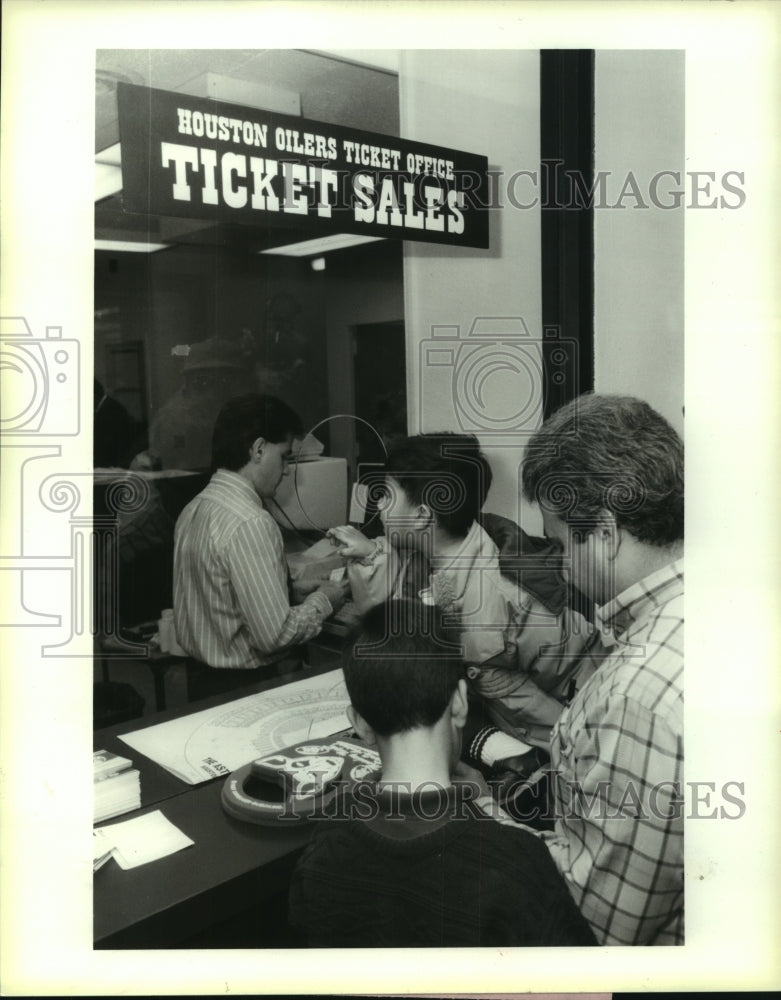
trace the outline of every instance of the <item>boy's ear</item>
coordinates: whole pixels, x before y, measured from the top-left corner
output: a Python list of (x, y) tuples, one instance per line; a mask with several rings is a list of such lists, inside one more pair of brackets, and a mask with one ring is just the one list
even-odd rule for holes
[(354, 708), (352, 705), (348, 705), (346, 712), (347, 716), (353, 728), (364, 742), (371, 746), (376, 745), (376, 736), (372, 728)]
[(455, 725), (459, 728), (463, 728), (466, 722), (468, 711), (467, 683), (464, 679), (460, 679), (451, 699), (451, 717)]

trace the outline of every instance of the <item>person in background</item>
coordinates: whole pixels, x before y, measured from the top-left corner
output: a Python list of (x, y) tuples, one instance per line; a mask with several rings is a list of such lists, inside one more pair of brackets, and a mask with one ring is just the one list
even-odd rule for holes
[[(113, 505), (111, 498), (117, 487), (126, 488), (131, 496), (140, 488), (132, 473), (140, 468), (132, 459), (142, 438), (136, 424), (124, 406), (106, 392), (100, 381), (94, 379), (94, 474), (93, 516), (115, 520), (117, 532), (116, 562), (97, 560), (94, 567), (96, 594), (113, 595), (113, 602), (100, 603), (98, 615), (109, 615), (102, 627), (113, 628), (108, 619), (115, 614), (121, 626), (134, 626), (147, 619), (157, 618), (161, 609), (170, 605), (174, 523), (165, 506), (157, 483), (148, 477), (143, 485), (145, 499), (142, 504)], [(169, 567), (169, 572), (160, 571), (162, 566)]]
[(183, 510), (176, 523), (174, 543), (174, 609), (177, 640), (188, 654), (207, 666), (191, 686), (202, 696), (246, 683), (320, 631), (323, 621), (345, 602), (346, 584), (316, 580), (300, 605), (291, 607), (281, 531), (263, 502), (273, 496), (284, 475), (294, 436), (302, 433), (299, 419), (285, 404), (273, 397), (250, 393), (227, 402), (219, 413), (214, 427), (212, 455), (214, 472), (208, 485)]
[(213, 426), (221, 407), (230, 399), (251, 391), (253, 384), (250, 360), (243, 353), (238, 342), (218, 337), (211, 337), (191, 345), (182, 369), (182, 384), (178, 391), (165, 402), (155, 417), (150, 428), (148, 453), (135, 457), (136, 467), (194, 470), (205, 470), (209, 467)]
[(585, 622), (568, 608), (552, 614), (535, 595), (502, 574), (498, 548), (478, 521), (490, 480), (491, 470), (473, 435), (442, 434), (411, 437), (396, 442), (389, 450), (386, 463), (385, 494), (378, 504), (386, 535), (371, 541), (349, 525), (332, 529), (329, 534), (347, 563), (347, 574), (358, 610), (364, 610), (395, 597), (418, 597), (459, 619), (472, 688), (482, 701), (493, 726), (481, 729), (469, 743), (473, 761), (500, 768), (505, 757), (513, 758), (513, 769), (522, 774), (546, 760), (534, 748), (547, 750), (551, 730), (567, 700), (594, 667), (582, 654), (589, 637)]
[(547, 536), (561, 545), (573, 584), (597, 604), (599, 667), (580, 689), (553, 729), (550, 760), (555, 773), (555, 829), (548, 835), (551, 854), (601, 944), (681, 944), (684, 938), (684, 905), (682, 790), (683, 746), (683, 630), (684, 449), (676, 430), (646, 403), (630, 397), (593, 395), (577, 398), (550, 417), (528, 443), (522, 474), (524, 495), (541, 506)]
[(93, 452), (93, 464), (95, 468), (126, 468), (133, 457), (137, 433), (136, 426), (131, 416), (122, 404), (107, 393), (102, 383), (95, 377), (94, 383)]
[(461, 736), (467, 713), (467, 684), (457, 642), (448, 637), (439, 609), (404, 599), (371, 609), (343, 667), (351, 704), (347, 714), (360, 737), (379, 752), (382, 773), (361, 783), (346, 800), (339, 817), (318, 821), (312, 838), (298, 862), (290, 885), (289, 922), (311, 947), (492, 947), (594, 945), (594, 936), (576, 908), (541, 839), (511, 823), (494, 802), (477, 773), (459, 763)]

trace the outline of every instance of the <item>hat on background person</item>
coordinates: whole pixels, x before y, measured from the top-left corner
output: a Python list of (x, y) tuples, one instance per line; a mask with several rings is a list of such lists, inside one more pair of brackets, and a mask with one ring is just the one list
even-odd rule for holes
[(182, 370), (186, 372), (205, 369), (228, 368), (244, 369), (246, 365), (241, 349), (235, 342), (221, 338), (214, 337), (192, 344)]

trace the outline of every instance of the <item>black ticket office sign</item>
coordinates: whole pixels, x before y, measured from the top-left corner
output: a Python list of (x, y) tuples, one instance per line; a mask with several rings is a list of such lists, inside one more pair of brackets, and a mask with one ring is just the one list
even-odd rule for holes
[(123, 207), (127, 212), (299, 228), (326, 233), (342, 232), (482, 248), (488, 248), (488, 211), (473, 195), (487, 188), (487, 158), (470, 153), (246, 107), (123, 83), (118, 86), (119, 129), (122, 152)]

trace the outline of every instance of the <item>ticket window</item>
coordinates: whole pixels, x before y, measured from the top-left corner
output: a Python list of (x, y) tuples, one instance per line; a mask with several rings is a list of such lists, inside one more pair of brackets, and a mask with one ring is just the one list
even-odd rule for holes
[[(272, 228), (127, 213), (123, 207), (121, 186), (99, 188), (95, 206), (94, 364), (95, 368), (95, 467), (109, 471), (96, 477), (95, 511), (107, 513), (115, 479), (129, 468), (145, 476), (149, 492), (145, 507), (119, 523), (118, 619), (123, 626), (158, 617), (162, 608), (171, 606), (173, 525), (184, 504), (205, 485), (211, 470), (211, 439), (215, 417), (226, 400), (245, 392), (265, 392), (283, 399), (325, 446), (325, 454), (345, 461), (344, 510), (362, 450), (373, 444), (359, 439), (356, 428), (378, 419), (370, 374), (371, 338), (389, 337), (384, 353), (395, 353), (394, 363), (382, 367), (383, 394), (403, 399), (405, 384), (402, 242), (381, 240), (356, 247), (301, 256), (262, 252), (280, 241)], [(119, 170), (117, 85), (120, 81), (205, 97), (216, 76), (222, 99), (389, 135), (400, 134), (397, 75), (295, 50), (222, 51), (125, 50), (96, 52), (96, 165), (110, 177)], [(288, 244), (321, 235), (302, 228), (285, 234)], [(96, 592), (113, 587), (95, 572)]]
[[(121, 447), (96, 450), (95, 465), (205, 472), (210, 468), (213, 420), (227, 399), (252, 390), (282, 397), (300, 416), (306, 429), (314, 429), (329, 453), (345, 457), (352, 474), (361, 455), (355, 421), (332, 421), (334, 413), (374, 418), (363, 410), (363, 386), (356, 388), (355, 331), (375, 328), (378, 337), (389, 323), (403, 324), (402, 243), (382, 240), (346, 251), (325, 251), (316, 258), (265, 253), (280, 234), (267, 228), (124, 213), (120, 189), (96, 201), (95, 322), (96, 430), (112, 416), (131, 426)], [(202, 96), (201, 88), (217, 79), (229, 99), (267, 107), (321, 121), (399, 135), (397, 75), (315, 54), (286, 50), (244, 52), (99, 50), (97, 54), (96, 119), (96, 159), (106, 158), (118, 141), (116, 84), (119, 80)], [(400, 384), (387, 390), (404, 396), (404, 365), (397, 363), (387, 370), (396, 373)], [(290, 243), (321, 235), (303, 227), (289, 233)], [(404, 344), (397, 331), (392, 344)]]

